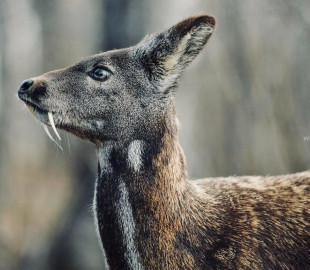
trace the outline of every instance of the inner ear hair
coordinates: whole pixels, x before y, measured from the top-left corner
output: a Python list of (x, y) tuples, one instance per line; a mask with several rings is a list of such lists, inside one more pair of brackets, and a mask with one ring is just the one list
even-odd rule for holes
[(176, 35), (176, 46), (172, 54), (167, 58), (176, 57), (175, 62), (183, 69), (197, 56), (209, 39), (213, 32), (215, 27), (215, 20), (213, 17), (206, 15), (201, 15), (188, 18), (182, 21), (171, 28), (172, 35)]

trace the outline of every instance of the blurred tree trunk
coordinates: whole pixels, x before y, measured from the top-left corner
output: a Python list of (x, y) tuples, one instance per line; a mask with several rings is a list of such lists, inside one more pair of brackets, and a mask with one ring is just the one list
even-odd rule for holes
[[(4, 84), (3, 80), (4, 76), (4, 64), (3, 57), (5, 53), (5, 47), (4, 49), (5, 44), (4, 27), (4, 18), (3, 14), (4, 10), (4, 6), (2, 2), (0, 2), (0, 27), (0, 41), (0, 148), (1, 146), (0, 156), (0, 190), (5, 190), (5, 182), (1, 180), (1, 179), (5, 179), (4, 178), (2, 159), (4, 154), (3, 148), (5, 148), (4, 144), (2, 143), (5, 137), (4, 138), (5, 130), (5, 118), (6, 104), (4, 101), (4, 94), (5, 96), (4, 89)], [(7, 256), (8, 249), (7, 251), (4, 243), (0, 245), (0, 257), (0, 261), (4, 260), (5, 259), (1, 256)], [(5, 198), (4, 199), (3, 196), (0, 197), (0, 213), (2, 212), (2, 208), (5, 202)], [(0, 195), (3, 195), (1, 193), (0, 191)], [(0, 263), (0, 267), (1, 269), (1, 265)]]
[[(0, 29), (0, 142), (2, 142), (4, 137), (4, 132), (5, 128), (4, 124), (4, 114), (5, 110), (4, 93), (4, 85), (3, 80), (4, 76), (4, 67), (3, 63), (4, 49), (5, 43), (4, 45), (5, 40), (4, 33), (4, 20), (3, 13), (4, 9), (3, 4), (4, 3), (0, 2), (0, 25), (2, 26)], [(0, 180), (2, 177), (2, 164), (1, 160), (2, 160), (3, 151), (0, 151)]]
[[(0, 269), (21, 269), (22, 263), (25, 257), (30, 257), (38, 263), (47, 255), (43, 249), (36, 253), (31, 253), (31, 249), (27, 246), (27, 242), (31, 236), (32, 232), (27, 223), (30, 217), (30, 212), (28, 208), (31, 200), (27, 200), (26, 195), (27, 183), (23, 177), (18, 177), (21, 170), (24, 164), (21, 160), (21, 150), (25, 144), (24, 138), (27, 136), (16, 136), (17, 134), (23, 134), (23, 124), (19, 117), (21, 112), (20, 107), (16, 107), (17, 100), (16, 97), (18, 86), (22, 80), (26, 70), (31, 73), (35, 71), (41, 59), (39, 38), (40, 40), (40, 32), (39, 23), (31, 7), (30, 1), (26, 0), (22, 0), (17, 3), (7, 0), (2, 0), (0, 3), (0, 229), (0, 263)], [(40, 243), (41, 238), (33, 241), (34, 246)], [(28, 153), (27, 157), (31, 160), (32, 154)], [(18, 127), (17, 129), (13, 128), (15, 123)], [(21, 33), (28, 33), (25, 35), (18, 35)], [(24, 65), (24, 63), (31, 63), (31, 65)], [(21, 8), (23, 12), (18, 12)], [(18, 23), (23, 20), (23, 24)], [(36, 42), (36, 47), (32, 46)], [(18, 103), (21, 107), (23, 103)]]
[(145, 35), (144, 22), (144, 16), (146, 12), (144, 9), (144, 1), (132, 0), (103, 0), (104, 17), (103, 22), (104, 35), (102, 37), (102, 50), (109, 50), (123, 48), (134, 45)]
[[(94, 181), (96, 176), (90, 167), (84, 155), (77, 154), (71, 158), (70, 164), (72, 164), (71, 168), (76, 187), (75, 192), (75, 197), (69, 210), (65, 217), (66, 221), (65, 225), (51, 244), (48, 265), (50, 270), (54, 269), (56, 270), (63, 269), (70, 270), (88, 269), (94, 269), (89, 265), (87, 265), (88, 260), (87, 255), (93, 247), (88, 246), (86, 241), (84, 247), (81, 247), (79, 236), (80, 225), (85, 223), (85, 219), (89, 220), (91, 210), (89, 206), (91, 205), (93, 196)], [(86, 150), (81, 146), (74, 150), (78, 153), (81, 153)], [(96, 230), (92, 223), (86, 222), (88, 225), (94, 227), (90, 229)], [(82, 252), (85, 251), (85, 253), (78, 257), (78, 253)], [(100, 248), (98, 244), (98, 250)]]

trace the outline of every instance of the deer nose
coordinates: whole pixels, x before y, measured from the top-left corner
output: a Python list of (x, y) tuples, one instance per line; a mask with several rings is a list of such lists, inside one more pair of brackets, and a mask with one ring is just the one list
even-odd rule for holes
[(25, 93), (29, 91), (29, 89), (30, 91), (32, 87), (34, 83), (35, 82), (31, 79), (26, 79), (28, 80), (23, 81), (20, 87), (18, 92), (22, 94), (23, 93)]

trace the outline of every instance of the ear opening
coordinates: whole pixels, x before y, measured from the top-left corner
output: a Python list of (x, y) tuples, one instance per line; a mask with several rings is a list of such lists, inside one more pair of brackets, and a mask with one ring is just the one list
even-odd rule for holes
[(186, 19), (173, 26), (165, 31), (148, 36), (137, 45), (135, 49), (135, 55), (139, 58), (153, 80), (156, 80), (161, 90), (166, 90), (175, 86), (177, 79), (182, 73), (184, 69), (188, 66), (203, 48), (212, 34), (215, 28), (215, 20), (213, 17), (206, 15), (198, 15)]

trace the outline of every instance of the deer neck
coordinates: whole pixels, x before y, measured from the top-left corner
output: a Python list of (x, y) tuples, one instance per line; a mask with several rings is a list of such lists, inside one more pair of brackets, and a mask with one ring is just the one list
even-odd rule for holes
[[(141, 256), (147, 246), (151, 245), (148, 250), (155, 247), (152, 243), (160, 233), (166, 234), (171, 229), (176, 230), (180, 208), (180, 201), (188, 183), (183, 152), (177, 138), (177, 126), (175, 121), (173, 125), (166, 122), (163, 129), (152, 137), (152, 140), (132, 140), (126, 144), (115, 141), (106, 141), (98, 149), (98, 157), (99, 163), (98, 170), (99, 176), (97, 181), (94, 208), (100, 236), (110, 265), (116, 268), (125, 269), (145, 269), (142, 259), (145, 255)], [(159, 245), (153, 251), (158, 253)], [(162, 235), (163, 239), (171, 237)]]

